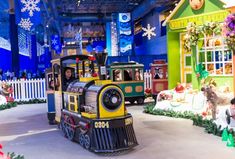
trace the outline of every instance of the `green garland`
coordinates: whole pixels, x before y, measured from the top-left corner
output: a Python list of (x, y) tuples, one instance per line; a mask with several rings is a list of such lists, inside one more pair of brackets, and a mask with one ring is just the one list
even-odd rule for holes
[[(205, 128), (205, 132), (219, 136), (223, 135), (222, 134), (221, 126), (219, 127), (214, 123), (212, 119), (211, 120), (205, 119), (203, 119), (203, 117), (201, 115), (195, 114), (189, 111), (183, 112), (178, 112), (171, 110), (153, 109), (154, 107), (153, 103), (148, 105), (144, 107), (144, 112), (147, 113), (155, 115), (167, 116), (170, 117), (179, 118), (190, 119), (193, 121), (193, 125)], [(233, 135), (235, 138), (235, 134), (232, 129), (230, 131)]]
[(14, 107), (18, 106), (17, 105), (17, 103), (15, 102), (11, 102), (4, 104), (0, 105), (0, 110), (8, 109)]
[(19, 101), (15, 102), (17, 101), (13, 102), (8, 102), (10, 103), (0, 105), (0, 111), (3, 110), (8, 109), (14, 107), (18, 106), (16, 105), (29, 104), (44, 103), (46, 103), (46, 100), (42, 99), (31, 99), (28, 101)]
[(22, 155), (17, 155), (13, 152), (14, 153), (9, 153), (6, 155), (10, 157), (10, 159), (24, 159), (24, 156)]
[(26, 104), (31, 104), (42, 103), (46, 103), (46, 100), (42, 99), (31, 99), (28, 101), (17, 101), (18, 106), (19, 105)]

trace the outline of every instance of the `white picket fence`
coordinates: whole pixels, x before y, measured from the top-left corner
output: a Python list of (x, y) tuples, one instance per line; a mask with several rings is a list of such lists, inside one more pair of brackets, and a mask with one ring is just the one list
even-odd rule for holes
[(144, 89), (145, 91), (147, 87), (148, 88), (152, 89), (152, 76), (150, 72), (150, 70), (146, 70), (148, 71), (144, 72)]
[(26, 80), (22, 79), (20, 80), (16, 80), (0, 81), (0, 86), (1, 84), (1, 82), (7, 82), (7, 83), (12, 85), (13, 90), (13, 94), (12, 95), (16, 102), (17, 101), (21, 101), (19, 100), (27, 101), (31, 99), (46, 99), (46, 94), (45, 79), (34, 79)]

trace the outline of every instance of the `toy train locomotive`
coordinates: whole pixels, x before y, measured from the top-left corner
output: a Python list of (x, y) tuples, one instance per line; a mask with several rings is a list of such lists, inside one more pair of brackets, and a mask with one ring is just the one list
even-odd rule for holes
[[(50, 109), (52, 113), (48, 114), (48, 119), (53, 119), (55, 116), (55, 120), (59, 123), (63, 133), (69, 139), (77, 142), (85, 148), (91, 151), (98, 152), (113, 152), (128, 149), (138, 145), (133, 128), (133, 118), (127, 111), (125, 107), (125, 98), (122, 90), (118, 85), (113, 84), (111, 80), (106, 80), (106, 72), (104, 64), (108, 55), (104, 53), (95, 54), (95, 58), (93, 56), (81, 55), (77, 55), (67, 56), (57, 60), (52, 61), (52, 70), (47, 72), (48, 80), (48, 88), (50, 83), (49, 80), (53, 81), (53, 89), (50, 93), (48, 90), (48, 108), (55, 105), (55, 109)], [(99, 77), (95, 76), (94, 61), (96, 59), (99, 70)], [(71, 77), (69, 84), (65, 83), (68, 82), (67, 75), (71, 73)], [(86, 72), (90, 72), (92, 76), (84, 77)], [(68, 73), (67, 69), (71, 69), (70, 73)]]

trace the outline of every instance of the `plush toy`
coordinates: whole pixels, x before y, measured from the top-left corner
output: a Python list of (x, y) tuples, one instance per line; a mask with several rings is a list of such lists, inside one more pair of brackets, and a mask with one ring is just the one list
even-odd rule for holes
[(12, 86), (9, 84), (5, 82), (4, 81), (1, 85), (0, 94), (6, 98), (7, 102), (13, 102), (14, 100), (15, 99), (11, 97), (11, 96), (13, 92)]

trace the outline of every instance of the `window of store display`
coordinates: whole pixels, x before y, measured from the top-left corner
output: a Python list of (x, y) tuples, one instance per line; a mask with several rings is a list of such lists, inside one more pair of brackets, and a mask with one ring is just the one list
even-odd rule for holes
[[(210, 75), (217, 76), (231, 76), (233, 75), (232, 60), (233, 62), (232, 55), (232, 51), (228, 49), (228, 47), (224, 44), (224, 40), (220, 37), (217, 36), (217, 37), (200, 39), (202, 40), (202, 47), (197, 50), (199, 50), (198, 57), (198, 63), (200, 63), (204, 64), (205, 68), (210, 74)], [(200, 45), (200, 40), (199, 43)]]

